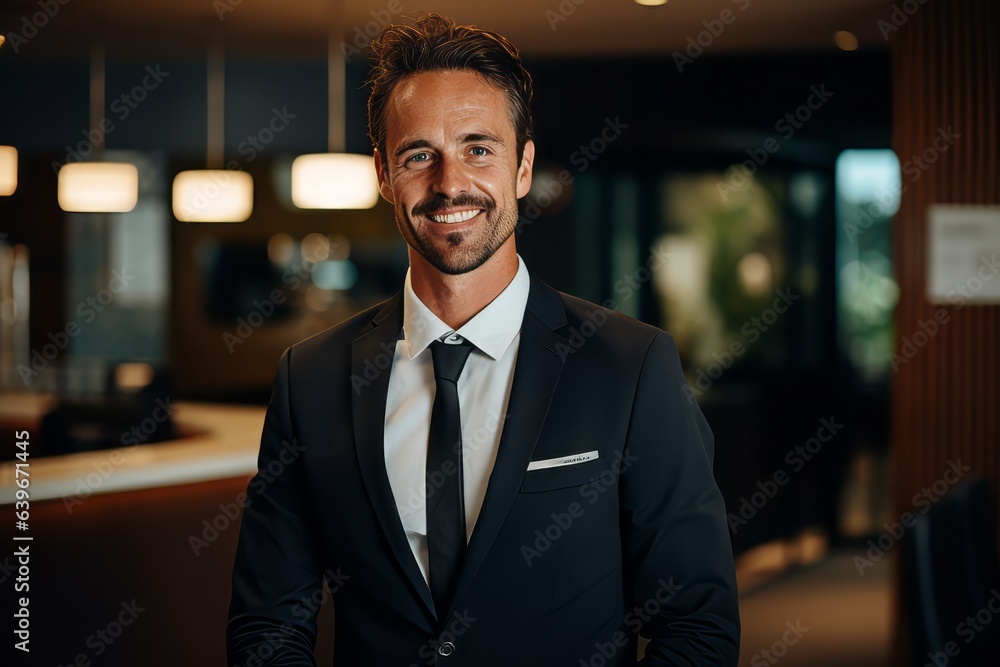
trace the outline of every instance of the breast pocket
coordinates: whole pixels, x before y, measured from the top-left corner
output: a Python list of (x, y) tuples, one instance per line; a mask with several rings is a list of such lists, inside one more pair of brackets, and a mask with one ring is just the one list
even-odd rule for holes
[(600, 458), (570, 464), (525, 471), (520, 490), (524, 493), (530, 493), (541, 492), (583, 485), (597, 480), (606, 469), (606, 463)]

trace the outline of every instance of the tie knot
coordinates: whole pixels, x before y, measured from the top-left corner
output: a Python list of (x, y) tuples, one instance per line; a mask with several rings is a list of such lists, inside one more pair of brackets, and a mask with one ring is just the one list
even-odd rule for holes
[(436, 340), (430, 344), (432, 354), (435, 377), (439, 379), (445, 379), (457, 383), (473, 347), (469, 342), (456, 335), (448, 336), (447, 342)]

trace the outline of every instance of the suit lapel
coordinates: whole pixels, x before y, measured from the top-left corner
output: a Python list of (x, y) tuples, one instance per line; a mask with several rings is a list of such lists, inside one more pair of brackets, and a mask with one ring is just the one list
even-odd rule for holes
[[(356, 450), (363, 479), (369, 496), (385, 536), (395, 556), (411, 585), (431, 614), (433, 609), (432, 598), (407, 540), (387, 475), (384, 456), (384, 428), (386, 401), (393, 352), (402, 324), (402, 295), (398, 292), (373, 319), (371, 328), (352, 342), (352, 374), (357, 384), (353, 393), (353, 415)], [(389, 364), (379, 363), (387, 354), (389, 359)], [(373, 373), (372, 368), (378, 370), (373, 379), (369, 379)], [(363, 378), (368, 384), (358, 381)]]
[(558, 293), (532, 276), (527, 306), (523, 320), (512, 386), (494, 468), (490, 476), (484, 502), (473, 532), (460, 574), (453, 605), (461, 599), (473, 580), (495, 539), (518, 491), (544, 421), (562, 370), (563, 357), (558, 350), (570, 349), (568, 341), (553, 331), (565, 325), (565, 309)]

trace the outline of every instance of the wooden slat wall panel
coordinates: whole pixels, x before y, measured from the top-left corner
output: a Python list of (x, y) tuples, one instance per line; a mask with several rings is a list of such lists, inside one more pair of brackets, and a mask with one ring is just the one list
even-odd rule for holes
[[(892, 37), (894, 77), (894, 148), (903, 163), (932, 146), (939, 130), (951, 127), (961, 137), (913, 183), (903, 174), (904, 192), (895, 225), (894, 261), (901, 294), (896, 314), (897, 354), (901, 354), (902, 337), (912, 337), (921, 321), (932, 320), (940, 306), (927, 303), (925, 296), (926, 256), (926, 207), (933, 203), (1000, 204), (1000, 90), (1000, 4), (994, 0), (928, 0)], [(977, 474), (990, 478), (997, 489), (1000, 476), (997, 453), (1000, 448), (998, 382), (1000, 374), (999, 307), (998, 306), (944, 307), (951, 319), (893, 376), (892, 413), (893, 501), (898, 514), (913, 510), (913, 495), (942, 477), (950, 461), (960, 460)], [(905, 627), (898, 623), (893, 653), (899, 666), (907, 664)]]

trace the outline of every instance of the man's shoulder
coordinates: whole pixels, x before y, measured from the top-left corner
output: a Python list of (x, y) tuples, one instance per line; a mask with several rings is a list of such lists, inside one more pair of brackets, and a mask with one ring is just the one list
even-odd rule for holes
[(659, 336), (672, 341), (671, 336), (662, 329), (619, 312), (610, 308), (558, 290), (554, 290), (562, 301), (566, 311), (567, 329), (572, 334), (575, 330), (586, 336), (589, 331), (591, 337), (598, 337), (610, 343), (635, 344), (642, 342), (650, 343)]
[(560, 338), (553, 342), (554, 350), (564, 361), (572, 357), (577, 363), (596, 364), (595, 368), (624, 370), (641, 368), (651, 356), (664, 354), (671, 359), (677, 357), (677, 349), (672, 337), (662, 329), (618, 312), (608, 307), (612, 302), (601, 305), (555, 289), (536, 278), (533, 285), (535, 290), (529, 300), (529, 310)]
[(357, 338), (370, 330), (376, 320), (387, 312), (391, 311), (401, 295), (397, 294), (385, 300), (368, 307), (343, 321), (294, 344), (290, 348), (291, 352), (298, 356), (312, 354), (320, 351), (327, 352), (332, 348), (343, 346), (348, 346)]
[(609, 308), (563, 292), (553, 290), (564, 305), (566, 316), (565, 325), (555, 331), (565, 339), (556, 345), (556, 351), (564, 360), (573, 357), (585, 363), (595, 364), (609, 374), (636, 372), (648, 366), (658, 368), (662, 372), (683, 372), (677, 346), (672, 336), (662, 329)]

